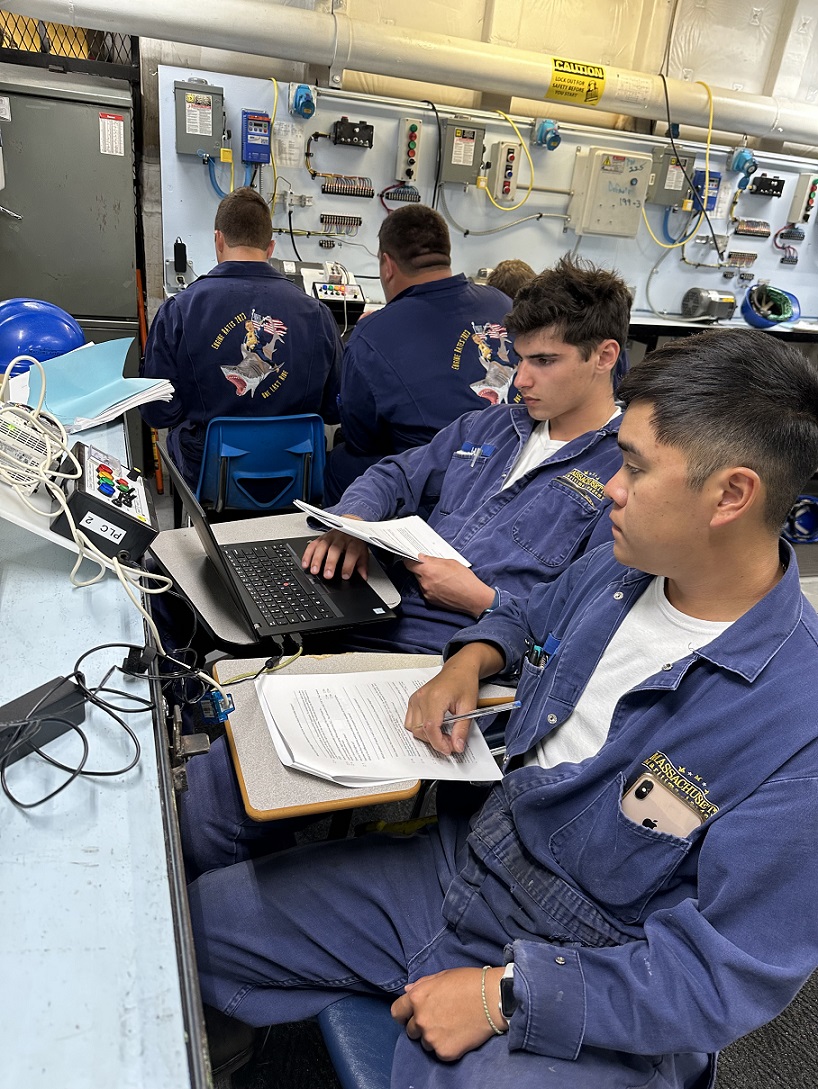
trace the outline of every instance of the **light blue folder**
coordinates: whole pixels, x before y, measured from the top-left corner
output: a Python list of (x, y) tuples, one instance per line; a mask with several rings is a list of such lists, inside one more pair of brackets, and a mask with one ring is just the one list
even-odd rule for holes
[[(163, 379), (125, 378), (122, 373), (125, 359), (134, 338), (125, 338), (86, 346), (46, 361), (42, 365), (45, 373), (46, 395), (43, 407), (66, 427), (72, 427), (77, 419), (92, 421), (122, 403), (122, 411), (134, 405), (127, 402), (143, 403), (151, 400), (150, 392), (165, 383)], [(42, 385), (39, 368), (32, 366), (29, 375), (29, 405), (36, 406)]]

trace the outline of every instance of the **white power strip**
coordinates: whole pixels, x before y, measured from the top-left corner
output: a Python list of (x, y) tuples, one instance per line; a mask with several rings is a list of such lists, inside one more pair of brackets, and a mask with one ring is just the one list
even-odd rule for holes
[(26, 406), (15, 406), (15, 412), (0, 411), (0, 465), (16, 485), (29, 494), (34, 492), (40, 481), (40, 474), (56, 467), (59, 461), (59, 453), (55, 456), (52, 465), (46, 464), (47, 444), (42, 434), (43, 429), (52, 437), (57, 450), (62, 449), (62, 438), (57, 428), (51, 426), (46, 416), (42, 412), (37, 418), (37, 427), (29, 426), (23, 416), (17, 413), (26, 411)]

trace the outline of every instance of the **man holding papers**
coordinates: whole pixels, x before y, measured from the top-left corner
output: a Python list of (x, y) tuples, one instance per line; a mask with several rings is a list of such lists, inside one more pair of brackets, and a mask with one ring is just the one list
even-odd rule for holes
[(410, 698), (407, 726), (443, 754), (457, 746), (461, 725), (441, 734), (443, 714), (473, 708), (480, 676), (517, 676), (522, 708), (508, 721), (505, 776), (470, 820), (442, 813), (439, 825), (404, 840), (381, 836), (324, 844), (210, 872), (190, 887), (190, 902), (204, 1002), (255, 1026), (312, 1017), (347, 992), (393, 996), (392, 1015), (406, 1027), (396, 1046), (391, 1089), (544, 1089), (703, 1089), (711, 1085), (716, 1051), (780, 1013), (818, 964), (818, 933), (810, 910), (818, 895), (815, 828), (818, 746), (812, 679), (818, 670), (818, 617), (801, 593), (794, 551), (778, 537), (787, 511), (818, 463), (818, 368), (790, 346), (755, 330), (729, 329), (677, 340), (656, 351), (627, 377), (619, 391), (627, 407), (619, 434), (625, 463), (606, 484), (615, 538), (524, 599), (514, 599), (456, 637), (442, 673)]
[[(603, 485), (622, 463), (617, 441), (620, 416), (614, 401), (613, 377), (627, 334), (631, 296), (621, 277), (565, 258), (520, 290), (507, 320), (521, 360), (515, 381), (526, 402), (524, 406), (502, 405), (467, 414), (444, 429), (427, 445), (386, 459), (360, 476), (330, 513), (374, 520), (420, 515), (459, 559), (430, 557), (393, 564), (388, 573), (402, 594), (399, 619), (376, 625), (377, 635), (357, 628), (337, 638), (318, 637), (311, 649), (355, 649), (437, 654), (459, 630), (508, 601), (512, 595), (527, 596), (536, 584), (556, 578), (579, 554), (612, 537)], [(183, 845), (191, 874), (251, 856), (271, 830), (246, 818), (225, 741), (219, 738), (208, 754), (191, 762), (182, 812)], [(366, 574), (367, 544), (350, 535), (333, 530), (309, 545), (304, 554), (304, 565), (331, 578), (339, 564), (346, 578), (356, 568)]]
[[(520, 290), (506, 322), (520, 360), (514, 381), (524, 405), (499, 405), (467, 414), (439, 432), (429, 444), (386, 458), (353, 483), (330, 512), (372, 521), (419, 515), (468, 562), (428, 557), (389, 570), (402, 596), (400, 619), (378, 627), (377, 634), (354, 632), (350, 644), (361, 648), (413, 652), (438, 652), (455, 631), (514, 595), (527, 595), (535, 584), (555, 578), (583, 551), (611, 538), (603, 483), (621, 463), (616, 441), (620, 415), (613, 398), (628, 330), (631, 297), (625, 282), (615, 274), (566, 257)], [(367, 546), (349, 535), (333, 531), (318, 539), (304, 554), (304, 566), (331, 577), (339, 566), (345, 578), (356, 568), (366, 574)]]

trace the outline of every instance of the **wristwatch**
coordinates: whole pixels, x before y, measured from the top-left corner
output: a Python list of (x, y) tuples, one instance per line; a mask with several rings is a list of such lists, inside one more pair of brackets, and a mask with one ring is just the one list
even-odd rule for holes
[(504, 973), (500, 980), (500, 1000), (499, 1004), (501, 1013), (508, 1022), (519, 1004), (514, 995), (514, 962), (509, 962), (506, 966)]
[(490, 605), (480, 613), (477, 619), (479, 621), (481, 620), (499, 607), (500, 603), (500, 590), (496, 586), (494, 589), (494, 597)]

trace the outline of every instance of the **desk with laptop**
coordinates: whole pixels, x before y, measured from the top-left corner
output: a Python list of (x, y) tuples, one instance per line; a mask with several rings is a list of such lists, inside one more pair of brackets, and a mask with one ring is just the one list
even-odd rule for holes
[(320, 579), (301, 569), (301, 557), (309, 540), (316, 535), (302, 514), (273, 516), (211, 526), (191, 489), (166, 453), (160, 448), (162, 459), (192, 528), (162, 532), (152, 545), (151, 551), (216, 636), (226, 642), (250, 645), (266, 637), (292, 633), (307, 634), (387, 620), (395, 615), (393, 608), (401, 598), (377, 563), (368, 582), (356, 574), (350, 579)]

